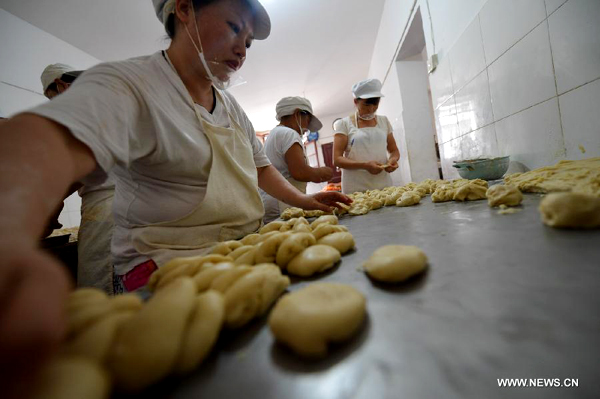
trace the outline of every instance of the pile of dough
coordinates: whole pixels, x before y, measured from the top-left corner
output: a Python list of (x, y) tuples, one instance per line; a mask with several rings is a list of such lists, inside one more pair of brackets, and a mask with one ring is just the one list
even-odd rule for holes
[(408, 191), (403, 193), (399, 200), (396, 202), (396, 206), (403, 207), (412, 206), (420, 203), (420, 201), (422, 197), (420, 193), (416, 191)]
[(455, 192), (453, 198), (454, 201), (468, 201), (481, 200), (486, 199), (486, 193), (487, 185), (485, 186), (479, 185), (475, 183), (468, 183), (455, 189)]
[(299, 355), (310, 357), (322, 357), (326, 355), (328, 343), (339, 342), (347, 340), (357, 333), (363, 323), (366, 312), (366, 301), (364, 296), (352, 286), (334, 283), (314, 283), (304, 288), (284, 296), (277, 303), (269, 317), (269, 326), (277, 341), (286, 345)]
[(502, 185), (498, 184), (491, 187), (487, 190), (486, 194), (488, 201), (488, 205), (491, 207), (496, 207), (501, 205), (512, 206), (516, 206), (520, 204), (523, 199), (523, 195), (516, 186), (512, 185)]
[(596, 228), (600, 227), (600, 198), (590, 195), (578, 193), (552, 193), (544, 197), (540, 204), (539, 209), (543, 223), (549, 226), (564, 228)]
[(363, 265), (366, 272), (373, 279), (385, 282), (401, 282), (425, 270), (427, 265), (427, 257), (417, 246), (395, 245), (387, 245), (377, 249), (367, 261)]
[(318, 244), (309, 247), (293, 258), (287, 265), (287, 271), (291, 274), (305, 277), (322, 272), (334, 266), (341, 258), (341, 253), (335, 248), (331, 246)]
[(451, 181), (438, 181), (432, 188), (436, 187), (431, 196), (433, 202), (462, 201), (468, 200), (468, 201), (484, 199), (486, 198), (485, 194), (488, 187), (488, 183), (481, 179), (475, 179), (471, 180), (465, 179), (458, 179)]
[(600, 197), (600, 157), (574, 161), (566, 160), (560, 161), (556, 165), (539, 168), (528, 172), (512, 174), (504, 178), (505, 184), (512, 184), (516, 186), (523, 192), (543, 193), (558, 192), (564, 192), (568, 191)]

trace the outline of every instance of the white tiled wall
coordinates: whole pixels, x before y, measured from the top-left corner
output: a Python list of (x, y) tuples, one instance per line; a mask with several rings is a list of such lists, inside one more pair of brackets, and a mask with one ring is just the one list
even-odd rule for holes
[(600, 156), (600, 22), (600, 0), (488, 0), (450, 48), (435, 50), (439, 54), (444, 54), (437, 69), (429, 75), (444, 174), (446, 178), (457, 177), (451, 161), (481, 156), (510, 155), (512, 160), (520, 162), (530, 169), (554, 163), (561, 159), (577, 159)]

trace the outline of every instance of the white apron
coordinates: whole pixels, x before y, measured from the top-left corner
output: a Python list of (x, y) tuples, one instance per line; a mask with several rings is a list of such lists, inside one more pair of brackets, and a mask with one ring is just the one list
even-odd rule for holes
[[(258, 178), (251, 145), (246, 134), (228, 111), (231, 128), (217, 127), (205, 121), (194, 106), (196, 114), (211, 145), (212, 159), (206, 194), (202, 202), (186, 216), (176, 220), (145, 225), (134, 226), (132, 231), (133, 245), (139, 253), (149, 256), (160, 267), (174, 257), (201, 255), (207, 253), (216, 242), (238, 239), (257, 230), (261, 225), (264, 209), (258, 190)], [(225, 107), (226, 105), (217, 89), (217, 95)]]
[(94, 191), (84, 193), (82, 197), (81, 218), (77, 244), (78, 256), (77, 287), (96, 287), (109, 294), (113, 294), (113, 268), (111, 258), (111, 242), (113, 227), (112, 205), (114, 194), (114, 188)]
[[(386, 128), (380, 126), (378, 119), (378, 126), (358, 128), (357, 118), (356, 114), (349, 117), (351, 122), (348, 138), (349, 141), (345, 156), (350, 160), (362, 162), (371, 161), (376, 161), (386, 165), (388, 159), (387, 146), (387, 138), (389, 133)], [(348, 194), (375, 189), (381, 189), (392, 185), (392, 180), (390, 174), (384, 171), (376, 175), (374, 175), (365, 170), (356, 170), (342, 169), (342, 192)]]

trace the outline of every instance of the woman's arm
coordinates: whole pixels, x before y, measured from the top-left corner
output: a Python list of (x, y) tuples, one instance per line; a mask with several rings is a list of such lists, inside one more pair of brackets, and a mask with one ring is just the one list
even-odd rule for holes
[(343, 155), (349, 138), (344, 134), (338, 134), (340, 133), (334, 135), (333, 159), (334, 165), (340, 168), (354, 170), (359, 169), (366, 170), (373, 175), (381, 173), (383, 170), (383, 165), (375, 161), (362, 162), (350, 160)]
[(52, 212), (60, 202), (71, 184), (81, 179), (95, 168), (96, 162), (90, 150), (60, 125), (38, 116), (23, 114), (0, 124), (0, 220), (0, 298), (0, 368), (8, 371), (8, 395), (27, 391), (30, 377), (56, 349), (65, 331), (66, 323), (64, 308), (69, 285), (66, 269), (38, 247), (38, 240)]
[(274, 166), (270, 165), (262, 168), (257, 168), (258, 176), (258, 184), (260, 188), (275, 198), (292, 206), (310, 210), (313, 209), (331, 212), (334, 207), (339, 207), (336, 203), (350, 204), (352, 201), (344, 195), (336, 192), (322, 192), (311, 195), (304, 194), (289, 183), (279, 172)]
[(385, 169), (386, 172), (390, 173), (398, 168), (398, 162), (400, 155), (399, 151), (392, 132), (390, 132), (387, 137), (387, 150), (390, 155), (388, 159), (388, 165)]
[(327, 181), (332, 178), (333, 172), (329, 167), (314, 168), (308, 165), (307, 165), (302, 148), (296, 143), (289, 148), (285, 154), (285, 159), (291, 176), (296, 180), (304, 182), (318, 182), (316, 183)]

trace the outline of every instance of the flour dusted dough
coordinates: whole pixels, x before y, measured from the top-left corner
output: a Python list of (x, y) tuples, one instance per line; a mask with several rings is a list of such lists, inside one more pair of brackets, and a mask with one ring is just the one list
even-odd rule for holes
[(327, 245), (321, 245), (317, 244), (309, 247), (291, 260), (287, 266), (287, 270), (291, 274), (305, 277), (310, 276), (316, 273), (322, 272), (334, 266), (341, 258), (341, 254), (337, 249)]
[(425, 270), (427, 263), (427, 257), (417, 246), (395, 245), (388, 245), (378, 248), (372, 255), (363, 265), (369, 276), (376, 280), (387, 282), (401, 282)]
[(349, 251), (355, 246), (355, 242), (353, 237), (351, 233), (347, 232), (336, 232), (331, 234), (327, 235), (320, 239), (319, 238), (318, 244), (331, 246), (338, 250), (342, 255)]
[(289, 347), (299, 355), (309, 357), (322, 357), (326, 355), (328, 343), (345, 341), (350, 338), (358, 331), (364, 320), (366, 311), (366, 301), (364, 296), (352, 286), (334, 283), (315, 283), (285, 296), (278, 301), (269, 318), (269, 326), (276, 339)]
[(403, 207), (405, 207), (415, 205), (420, 203), (421, 197), (425, 195), (420, 195), (420, 193), (419, 193), (415, 191), (407, 191), (409, 192), (404, 192), (400, 198), (396, 203), (396, 206)]
[(499, 185), (499, 184), (491, 187), (487, 190), (486, 195), (488, 199), (488, 204), (490, 207), (494, 207), (502, 205), (511, 206), (516, 206), (520, 204), (523, 199), (523, 195), (516, 186), (512, 185)]
[(571, 228), (596, 228), (600, 227), (600, 198), (590, 195), (578, 193), (552, 193), (543, 198), (540, 204), (539, 209), (543, 221), (546, 225), (554, 227)]
[(94, 361), (84, 357), (68, 356), (59, 356), (48, 363), (41, 371), (34, 388), (32, 399), (106, 399), (109, 397), (111, 388), (109, 375), (99, 364)]

